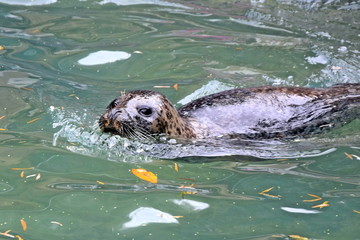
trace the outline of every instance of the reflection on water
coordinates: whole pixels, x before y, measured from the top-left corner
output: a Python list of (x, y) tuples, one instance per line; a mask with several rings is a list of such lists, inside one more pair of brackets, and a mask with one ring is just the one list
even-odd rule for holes
[[(8, 234), (28, 239), (287, 239), (290, 234), (315, 239), (358, 239), (357, 223), (359, 216), (359, 120), (316, 137), (291, 141), (220, 141), (187, 143), (166, 139), (157, 144), (133, 141), (100, 133), (97, 128), (97, 119), (111, 100), (124, 90), (151, 89), (155, 86), (170, 86), (158, 89), (178, 106), (204, 95), (231, 88), (265, 85), (282, 85), (314, 87), (359, 82), (359, 3), (339, 1), (256, 0), (242, 1), (150, 1), (90, 0), (84, 1), (0, 0), (0, 196), (0, 232), (11, 230)], [(144, 168), (158, 175), (159, 184), (151, 184), (136, 178), (129, 171), (133, 168)], [(20, 218), (27, 222), (28, 230), (21, 229)], [(178, 165), (178, 171), (174, 171), (174, 160)], [(179, 85), (178, 91), (172, 88), (175, 83)], [(0, 234), (5, 239), (12, 238)]]

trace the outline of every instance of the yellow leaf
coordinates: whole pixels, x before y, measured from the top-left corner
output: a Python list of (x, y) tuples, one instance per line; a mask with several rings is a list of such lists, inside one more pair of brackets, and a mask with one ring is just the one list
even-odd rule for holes
[(40, 120), (40, 118), (36, 118), (27, 122), (29, 124), (34, 122)]
[(21, 236), (17, 235), (14, 236), (19, 240), (24, 240)]
[(96, 181), (97, 183), (101, 185), (105, 185), (105, 183), (100, 181)]
[(179, 88), (179, 87), (178, 83), (177, 83), (173, 85), (173, 87), (177, 92)]
[(134, 175), (143, 180), (153, 183), (157, 183), (157, 176), (151, 172), (146, 170), (147, 169), (138, 168), (140, 169), (132, 169), (131, 171)]
[(312, 202), (321, 200), (322, 198), (318, 196), (311, 194), (306, 194), (312, 197), (314, 197), (314, 199), (308, 200), (302, 200), (305, 202)]
[(27, 222), (26, 224), (25, 220), (21, 219), (20, 221), (24, 232), (25, 231), (27, 230)]
[(328, 201), (326, 201), (321, 204), (313, 206), (312, 208), (320, 208), (320, 209), (324, 207), (330, 206), (330, 204), (328, 204)]
[(354, 210), (352, 211), (358, 214), (360, 214), (360, 211)]
[(20, 177), (23, 178), (24, 178), (24, 173), (26, 172), (23, 171), (20, 173)]
[(262, 194), (268, 192), (274, 188), (275, 187), (271, 187), (271, 188), (264, 190), (259, 194)]
[(179, 171), (178, 164), (176, 163), (174, 163), (174, 169), (177, 173)]
[(8, 129), (2, 128), (0, 128), (0, 131), (6, 131)]
[(307, 237), (303, 237), (298, 235), (289, 235), (290, 238), (297, 240), (308, 240), (308, 238)]
[(10, 168), (10, 170), (33, 170), (34, 168), (35, 167), (31, 167), (27, 168)]

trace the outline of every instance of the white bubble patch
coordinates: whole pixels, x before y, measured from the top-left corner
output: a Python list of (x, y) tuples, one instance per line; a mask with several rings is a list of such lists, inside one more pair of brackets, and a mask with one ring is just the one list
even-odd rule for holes
[(103, 51), (99, 51), (92, 53), (91, 53), (87, 56), (79, 60), (78, 61), (79, 64), (87, 66), (98, 65), (116, 62), (116, 61), (125, 60), (131, 57), (131, 54), (121, 51), (109, 51), (101, 50)]

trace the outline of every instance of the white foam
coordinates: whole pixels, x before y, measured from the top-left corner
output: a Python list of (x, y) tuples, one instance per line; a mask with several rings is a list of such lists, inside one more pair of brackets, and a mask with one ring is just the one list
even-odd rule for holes
[(328, 61), (327, 57), (323, 55), (318, 55), (320, 56), (312, 57), (307, 57), (306, 60), (311, 64), (326, 64)]
[(104, 50), (92, 53), (91, 53), (87, 56), (79, 60), (78, 61), (79, 64), (88, 66), (105, 64), (110, 63), (117, 62), (115, 61), (125, 60), (131, 57), (131, 54), (121, 51), (107, 51)]

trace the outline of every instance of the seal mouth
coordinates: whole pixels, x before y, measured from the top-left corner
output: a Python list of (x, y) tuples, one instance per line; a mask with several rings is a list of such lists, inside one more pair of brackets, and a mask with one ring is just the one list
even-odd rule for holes
[(148, 139), (152, 138), (150, 132), (146, 131), (147, 130), (140, 128), (135, 127), (137, 126), (132, 126), (132, 125), (125, 122), (120, 122), (116, 120), (112, 119), (109, 119), (103, 116), (101, 116), (99, 120), (99, 125), (100, 129), (102, 132), (116, 135), (120, 135), (122, 137), (137, 139)]

